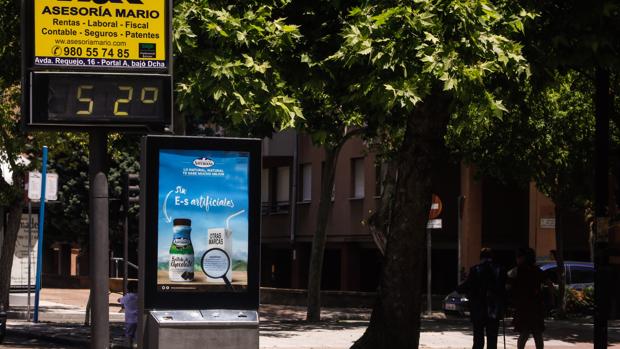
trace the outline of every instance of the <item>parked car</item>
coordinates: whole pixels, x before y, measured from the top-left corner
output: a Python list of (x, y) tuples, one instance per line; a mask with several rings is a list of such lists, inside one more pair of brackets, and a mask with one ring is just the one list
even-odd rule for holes
[(447, 316), (454, 315), (461, 316), (465, 316), (469, 315), (469, 301), (466, 295), (458, 293), (457, 291), (454, 291), (445, 297), (443, 301), (442, 306), (444, 312)]
[[(582, 290), (585, 288), (594, 286), (594, 274), (595, 276), (594, 264), (590, 262), (568, 261), (564, 262), (566, 278), (566, 286), (578, 290)], [(554, 285), (558, 286), (557, 271), (557, 262), (540, 262), (536, 264), (544, 272), (546, 279), (550, 280)]]
[[(579, 290), (594, 286), (594, 264), (589, 262), (569, 261), (565, 261), (565, 267), (566, 281), (567, 287)], [(469, 301), (466, 295), (454, 291), (445, 297), (442, 303), (443, 312), (447, 315), (453, 315), (464, 316), (469, 314)], [(557, 273), (557, 262), (538, 262), (537, 264), (544, 274), (546, 279), (550, 280), (556, 288), (558, 284)], [(545, 301), (548, 308), (554, 301), (548, 297)], [(553, 292), (548, 293), (553, 295)]]

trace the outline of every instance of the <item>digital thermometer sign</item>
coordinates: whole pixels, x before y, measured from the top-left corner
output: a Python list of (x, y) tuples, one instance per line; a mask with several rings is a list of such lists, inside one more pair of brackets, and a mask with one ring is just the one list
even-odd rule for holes
[(164, 123), (170, 114), (170, 102), (171, 84), (170, 77), (165, 75), (83, 74), (36, 72), (32, 76), (32, 122), (53, 124), (71, 122), (87, 124), (98, 124), (114, 123), (121, 124)]

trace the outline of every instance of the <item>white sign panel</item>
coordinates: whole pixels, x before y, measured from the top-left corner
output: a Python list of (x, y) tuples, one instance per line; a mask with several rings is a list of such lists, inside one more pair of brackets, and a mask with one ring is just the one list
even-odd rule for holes
[[(28, 233), (29, 229), (28, 220), (28, 214), (22, 214), (16, 242), (11, 273), (11, 287), (16, 288), (27, 287), (28, 283)], [(31, 272), (30, 281), (31, 287), (34, 287), (36, 278), (36, 273), (38, 241), (38, 215), (32, 215), (31, 240), (31, 248), (30, 252), (31, 262)]]
[[(29, 172), (28, 191), (28, 198), (33, 201), (40, 201), (41, 191), (41, 172)], [(58, 174), (54, 173), (47, 173), (46, 188), (46, 193), (45, 197), (46, 201), (53, 201), (57, 200), (58, 182)]]
[(540, 221), (540, 228), (547, 229), (555, 229), (555, 218), (541, 218)]
[(442, 219), (432, 219), (428, 221), (427, 225), (427, 229), (441, 229), (442, 227)]

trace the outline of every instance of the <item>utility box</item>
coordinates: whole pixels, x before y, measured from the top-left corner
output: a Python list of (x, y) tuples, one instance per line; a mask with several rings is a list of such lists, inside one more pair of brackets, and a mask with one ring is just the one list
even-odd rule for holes
[(259, 349), (259, 320), (257, 311), (239, 310), (211, 310), (172, 310), (168, 311), (158, 310), (149, 312), (145, 339), (147, 343), (145, 347), (151, 349), (183, 349), (187, 348), (224, 349)]

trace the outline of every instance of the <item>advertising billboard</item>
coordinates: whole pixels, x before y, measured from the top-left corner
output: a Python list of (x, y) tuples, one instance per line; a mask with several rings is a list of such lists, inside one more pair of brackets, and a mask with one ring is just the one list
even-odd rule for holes
[(140, 268), (145, 307), (163, 309), (254, 308), (258, 306), (260, 227), (260, 140), (252, 139), (161, 136), (148, 136), (143, 138), (143, 150), (141, 168), (141, 194), (140, 264), (147, 268)]
[(38, 0), (33, 3), (34, 25), (34, 52), (32, 65), (37, 66), (98, 67), (143, 69), (166, 69), (168, 64), (167, 41), (167, 9), (168, 3), (164, 0), (96, 1), (82, 0), (78, 1), (62, 0)]
[[(185, 292), (190, 291), (231, 290), (247, 288), (248, 236), (248, 200), (249, 153), (230, 151), (161, 149), (159, 153), (158, 225), (157, 272), (157, 282), (158, 290), (163, 292), (174, 291)], [(214, 264), (217, 260), (214, 249), (218, 249), (219, 264)], [(218, 268), (224, 271), (218, 273)]]
[[(37, 261), (38, 239), (38, 215), (31, 215), (32, 225), (33, 226), (29, 227), (28, 214), (22, 214), (15, 244), (15, 248), (11, 273), (10, 288), (28, 288), (28, 254), (30, 254), (30, 283), (31, 289), (35, 287), (35, 280)], [(30, 249), (29, 246), (29, 230), (30, 232)]]

